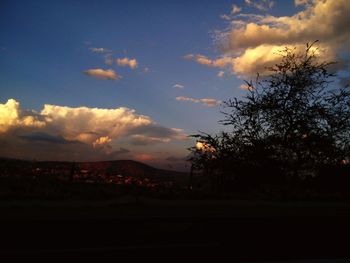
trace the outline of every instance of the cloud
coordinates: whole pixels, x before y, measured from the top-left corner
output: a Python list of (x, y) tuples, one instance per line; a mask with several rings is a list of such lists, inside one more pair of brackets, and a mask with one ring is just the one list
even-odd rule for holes
[(218, 106), (221, 102), (222, 101), (210, 98), (206, 98), (198, 99), (187, 97), (182, 96), (178, 96), (177, 98), (176, 96), (176, 100), (181, 101), (188, 101), (196, 103), (200, 103), (209, 107), (211, 107)]
[[(219, 57), (211, 59), (203, 55), (197, 55), (191, 54), (184, 57), (210, 67), (227, 68), (239, 77), (250, 77), (255, 76), (258, 71), (262, 75), (268, 73), (266, 67), (274, 65), (281, 58), (276, 54), (287, 47), (296, 47), (297, 52), (305, 50), (305, 44), (319, 40), (319, 50), (316, 55), (320, 60), (333, 61), (338, 61), (337, 70), (347, 68), (350, 62), (345, 60), (350, 51), (350, 32), (347, 27), (350, 23), (350, 6), (347, 0), (328, 0), (316, 1), (298, 0), (294, 2), (303, 10), (297, 11), (294, 15), (286, 16), (278, 16), (240, 13), (231, 17), (231, 27), (227, 30), (217, 31), (216, 40), (222, 53)], [(249, 6), (257, 7), (262, 4), (265, 8), (274, 6), (272, 1), (259, 1), (245, 0)]]
[(243, 90), (249, 91), (252, 90), (252, 86), (251, 86), (246, 83), (245, 84), (241, 84), (239, 88)]
[(142, 70), (143, 73), (147, 73), (151, 71), (150, 70), (148, 67), (144, 67)]
[(21, 110), (19, 102), (13, 99), (9, 99), (5, 104), (0, 104), (0, 133), (5, 132), (12, 128), (21, 127), (33, 127), (40, 128), (45, 126), (47, 124), (39, 118), (35, 112), (26, 112)]
[(196, 55), (192, 54), (187, 54), (189, 55), (185, 55), (184, 58), (188, 60), (193, 60), (200, 64), (210, 66), (212, 65), (212, 60), (203, 55), (199, 54)]
[(232, 5), (231, 14), (235, 14), (240, 12), (241, 10), (241, 8), (234, 4)]
[[(70, 144), (83, 144), (88, 146), (101, 156), (108, 154), (113, 154), (112, 146), (119, 142), (126, 144), (133, 144), (137, 141), (142, 142), (143, 145), (156, 142), (161, 143), (166, 143), (171, 141), (187, 139), (187, 135), (180, 129), (164, 127), (158, 124), (149, 117), (144, 115), (136, 114), (135, 110), (123, 107), (112, 109), (81, 107), (71, 107), (45, 104), (40, 112), (22, 110), (18, 101), (11, 99), (5, 103), (0, 105), (0, 139), (7, 141), (3, 138), (11, 138), (11, 141), (6, 143), (13, 145), (9, 149), (13, 148), (20, 149), (20, 146), (16, 148), (15, 146), (24, 144), (35, 149), (37, 144), (52, 144), (64, 146), (66, 151)], [(42, 146), (46, 151), (50, 148)], [(29, 149), (27, 154), (31, 155)], [(3, 151), (0, 150), (0, 156)]]
[(128, 66), (132, 69), (133, 69), (137, 68), (138, 64), (137, 60), (135, 58), (131, 59), (130, 59), (126, 57), (121, 59), (119, 57), (116, 61), (119, 66)]
[(113, 155), (117, 156), (118, 155), (130, 153), (130, 150), (126, 149), (127, 148), (120, 147), (120, 149), (116, 151), (114, 151), (110, 154)]
[(155, 159), (155, 157), (153, 155), (144, 153), (140, 153), (142, 154), (137, 154), (133, 157), (137, 160), (142, 161), (150, 161)]
[(93, 142), (93, 146), (95, 147), (99, 147), (107, 145), (112, 141), (111, 138), (110, 138), (107, 136), (103, 136), (98, 138)]
[(164, 143), (169, 142), (170, 140), (170, 138), (152, 137), (144, 135), (140, 135), (136, 134), (131, 136), (131, 143), (135, 145), (146, 145), (163, 142)]
[(203, 55), (199, 54), (193, 55), (194, 54), (191, 54), (184, 56), (184, 58), (189, 60), (193, 60), (202, 65), (208, 66), (211, 67), (224, 68), (233, 64), (233, 58), (229, 56), (222, 56), (218, 58), (214, 59), (211, 59)]
[(110, 138), (116, 139), (124, 135), (128, 134), (129, 131), (137, 127), (150, 125), (154, 122), (147, 116), (136, 114), (134, 110), (128, 108), (122, 107), (114, 109), (80, 107), (72, 108), (74, 107), (61, 106), (45, 104), (40, 114), (45, 117), (46, 125), (51, 132), (62, 135), (66, 140), (75, 140), (86, 143), (91, 144), (95, 143), (97, 145), (109, 141)]
[(294, 0), (295, 6), (299, 6), (308, 5), (312, 4), (312, 1), (314, 0)]
[(164, 143), (169, 142), (172, 140), (187, 140), (188, 138), (187, 136), (182, 129), (170, 128), (166, 128), (155, 124), (144, 127), (138, 127), (134, 129), (129, 133), (133, 135), (131, 135), (130, 138), (130, 142), (135, 145), (144, 145), (158, 143)]
[(223, 78), (225, 74), (225, 72), (223, 71), (219, 71), (217, 74), (218, 77)]
[(91, 69), (84, 71), (84, 73), (90, 76), (101, 79), (113, 80), (117, 80), (121, 79), (121, 76), (117, 74), (114, 70), (111, 69), (105, 70), (97, 68), (98, 69)]
[(33, 142), (40, 142), (58, 144), (63, 144), (80, 143), (77, 141), (70, 141), (65, 139), (61, 136), (57, 136), (48, 134), (43, 132), (36, 132), (32, 133), (24, 135), (19, 135), (18, 137), (25, 140)]
[(114, 60), (113, 59), (111, 54), (108, 54), (104, 55), (104, 60), (105, 64), (109, 65), (109, 66), (113, 65)]
[(248, 6), (253, 7), (261, 11), (266, 11), (272, 8), (274, 4), (274, 1), (270, 0), (258, 0), (260, 1), (252, 0), (245, 0), (245, 4)]
[(230, 16), (226, 14), (222, 14), (221, 16), (220, 14), (220, 18), (224, 20), (228, 20), (227, 21), (231, 20), (231, 17)]
[(183, 89), (184, 89), (185, 86), (181, 84), (180, 84), (176, 83), (178, 84), (173, 85), (174, 88)]
[(107, 53), (111, 51), (105, 48), (101, 48), (91, 47), (89, 49), (94, 53)]

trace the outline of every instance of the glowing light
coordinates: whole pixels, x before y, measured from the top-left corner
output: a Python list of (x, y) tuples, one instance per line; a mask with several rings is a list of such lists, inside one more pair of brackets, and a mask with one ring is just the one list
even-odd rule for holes
[(215, 152), (215, 148), (211, 146), (208, 144), (201, 142), (197, 142), (196, 145), (196, 149), (201, 151), (214, 152)]

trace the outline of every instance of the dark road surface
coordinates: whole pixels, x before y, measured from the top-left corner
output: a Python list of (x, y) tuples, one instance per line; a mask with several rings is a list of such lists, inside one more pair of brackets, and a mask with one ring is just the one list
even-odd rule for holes
[(110, 258), (119, 259), (123, 262), (134, 260), (149, 260), (166, 262), (175, 261), (201, 260), (241, 262), (271, 260), (350, 258), (350, 216), (336, 216), (270, 217), (239, 218), (235, 217), (182, 217), (122, 216), (124, 217), (89, 219), (59, 219), (1, 220), (1, 239), (0, 258), (22, 258), (29, 263), (29, 259), (38, 260), (61, 261), (68, 258), (74, 260), (93, 259), (100, 262)]

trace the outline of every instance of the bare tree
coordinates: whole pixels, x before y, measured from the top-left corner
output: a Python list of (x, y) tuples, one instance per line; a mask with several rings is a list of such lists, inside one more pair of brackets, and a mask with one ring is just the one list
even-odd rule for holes
[(273, 175), (278, 174), (291, 178), (301, 178), (317, 176), (317, 169), (323, 165), (340, 165), (348, 162), (350, 157), (350, 92), (348, 87), (338, 87), (334, 80), (335, 74), (330, 71), (330, 67), (335, 62), (325, 62), (320, 60), (317, 54), (321, 52), (315, 45), (316, 41), (311, 44), (307, 44), (304, 52), (300, 52), (296, 49), (286, 48), (277, 54), (281, 57), (281, 61), (268, 69), (270, 74), (262, 77), (258, 75), (255, 81), (246, 81), (248, 91), (245, 97), (231, 99), (223, 103), (225, 107), (224, 118), (220, 123), (230, 126), (232, 131), (213, 136), (206, 134), (194, 135), (200, 143), (211, 146), (211, 152), (201, 150), (194, 147), (190, 149), (193, 154), (192, 162), (199, 168), (214, 167), (222, 175), (229, 173), (233, 177), (251, 170), (252, 174), (262, 174), (263, 169), (274, 169)]

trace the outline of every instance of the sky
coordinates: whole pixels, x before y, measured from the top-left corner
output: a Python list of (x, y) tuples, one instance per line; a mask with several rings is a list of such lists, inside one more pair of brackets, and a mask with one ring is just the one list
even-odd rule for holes
[(341, 77), (339, 84), (349, 84), (350, 6), (348, 0), (274, 0), (158, 1), (71, 1), (28, 1), (6, 0), (1, 3), (0, 20), (0, 156), (25, 159), (49, 160), (89, 161), (120, 159), (133, 159), (159, 167), (178, 170), (189, 169), (184, 160), (189, 153), (187, 149), (196, 143), (187, 136), (199, 132), (216, 133), (224, 128), (217, 122), (224, 117), (221, 112), (225, 110), (221, 103), (233, 97), (241, 98), (246, 93), (244, 81), (254, 78), (257, 73), (266, 74), (265, 67), (277, 63), (276, 52), (286, 47), (304, 48), (306, 43), (318, 40), (320, 59), (339, 61), (336, 69)]

